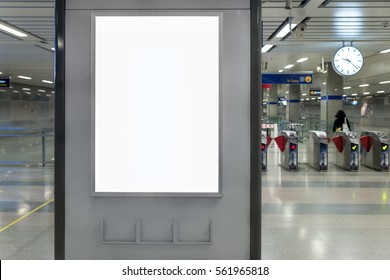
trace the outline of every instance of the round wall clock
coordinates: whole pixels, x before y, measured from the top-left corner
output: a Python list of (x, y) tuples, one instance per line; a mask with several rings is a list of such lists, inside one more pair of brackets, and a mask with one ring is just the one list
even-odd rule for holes
[(363, 56), (361, 52), (356, 48), (352, 46), (344, 46), (337, 50), (334, 55), (332, 60), (332, 64), (335, 71), (339, 74), (345, 76), (350, 76), (355, 74), (361, 70), (363, 65)]

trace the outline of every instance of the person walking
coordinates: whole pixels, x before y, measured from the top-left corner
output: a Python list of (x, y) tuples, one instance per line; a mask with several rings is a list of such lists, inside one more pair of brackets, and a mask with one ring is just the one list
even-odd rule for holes
[(344, 111), (342, 110), (340, 110), (336, 113), (335, 118), (336, 118), (333, 125), (333, 132), (340, 131), (351, 131), (350, 124), (348, 120)]

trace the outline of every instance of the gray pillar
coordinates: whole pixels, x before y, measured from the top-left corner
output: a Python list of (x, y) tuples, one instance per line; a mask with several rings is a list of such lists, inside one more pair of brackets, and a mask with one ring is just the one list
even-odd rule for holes
[(328, 133), (332, 131), (332, 127), (336, 112), (343, 109), (343, 102), (342, 98), (343, 92), (343, 77), (335, 72), (330, 62), (325, 63), (325, 69), (327, 69), (327, 73), (322, 74), (321, 81), (322, 82), (321, 89), (321, 120), (323, 124), (321, 129), (325, 130), (326, 129)]
[(270, 119), (272, 119), (277, 118), (278, 114), (277, 110), (278, 106), (278, 85), (272, 85), (272, 87), (266, 91), (268, 91), (267, 114)]
[(301, 86), (299, 85), (290, 85), (289, 88), (289, 92), (287, 96), (287, 100), (288, 104), (286, 110), (286, 119), (291, 122), (295, 122), (299, 120), (300, 120), (300, 100)]

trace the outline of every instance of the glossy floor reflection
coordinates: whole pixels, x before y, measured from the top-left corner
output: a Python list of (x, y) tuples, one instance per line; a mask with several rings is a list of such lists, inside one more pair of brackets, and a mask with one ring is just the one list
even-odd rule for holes
[(0, 170), (0, 259), (15, 259), (20, 260), (25, 259), (29, 260), (40, 259), (54, 259), (54, 203), (53, 199), (54, 195), (54, 173), (52, 164), (44, 167), (38, 166), (29, 166), (1, 167)]
[(262, 259), (295, 259), (299, 260), (322, 259), (326, 260), (359, 259), (390, 259), (390, 173), (376, 171), (360, 166), (359, 171), (355, 172), (346, 171), (334, 165), (335, 149), (333, 144), (329, 144), (329, 166), (327, 172), (320, 172), (308, 166), (306, 156), (306, 143), (300, 143), (299, 170), (295, 172), (290, 172), (282, 168), (279, 163), (279, 152), (276, 147), (269, 147), (268, 154), (268, 171), (262, 175)]

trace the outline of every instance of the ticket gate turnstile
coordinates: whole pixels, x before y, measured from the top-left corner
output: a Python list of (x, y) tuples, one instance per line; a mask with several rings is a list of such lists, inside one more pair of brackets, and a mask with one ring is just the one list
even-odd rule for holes
[(281, 158), (281, 163), (282, 167), (283, 167), (290, 171), (297, 171), (298, 169), (298, 142), (297, 135), (295, 131), (284, 130), (280, 133), (282, 134), (274, 139), (278, 146), (281, 152), (280, 154)]
[(350, 171), (357, 171), (359, 168), (359, 139), (356, 132), (350, 132), (336, 131), (332, 140), (335, 145), (337, 149), (336, 156), (336, 165)]
[(389, 171), (389, 136), (385, 132), (381, 131), (363, 131), (360, 136), (361, 148), (361, 164), (369, 168), (380, 171)]
[(326, 132), (320, 131), (308, 131), (309, 136), (307, 149), (308, 159), (308, 165), (320, 171), (326, 171), (328, 168), (328, 140)]
[(266, 131), (262, 131), (261, 144), (261, 151), (262, 171), (267, 171), (267, 150), (269, 145), (272, 140), (273, 139), (269, 136), (268, 136)]
[(262, 131), (261, 144), (261, 155), (262, 167), (261, 165), (262, 171), (266, 171), (267, 169), (267, 133), (264, 131)]

